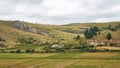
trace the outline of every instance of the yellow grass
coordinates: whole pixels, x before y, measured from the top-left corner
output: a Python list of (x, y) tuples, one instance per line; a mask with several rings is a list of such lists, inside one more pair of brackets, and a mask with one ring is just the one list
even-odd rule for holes
[(5, 67), (10, 66), (21, 63), (29, 61), (32, 61), (34, 59), (0, 59), (0, 67), (4, 67), (5, 65)]
[(101, 59), (111, 58), (120, 54), (116, 53), (112, 53), (108, 52), (110, 53), (106, 52), (102, 53), (103, 52), (100, 53), (85, 53), (75, 56), (75, 58), (90, 58), (95, 59), (99, 59), (103, 58)]

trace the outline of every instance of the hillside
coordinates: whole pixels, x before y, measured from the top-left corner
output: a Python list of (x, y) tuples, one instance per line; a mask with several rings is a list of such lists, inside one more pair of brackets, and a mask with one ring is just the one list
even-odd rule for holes
[[(115, 22), (99, 23), (76, 23), (65, 25), (48, 25), (38, 24), (34, 24), (29, 22), (17, 21), (17, 24), (16, 22), (15, 24), (16, 21), (0, 21), (0, 39), (1, 39), (5, 40), (0, 43), (3, 44), (4, 44), (3, 46), (1, 44), (1, 48), (2, 46), (3, 48), (5, 44), (5, 47), (8, 48), (13, 48), (20, 45), (21, 47), (21, 43), (23, 45), (22, 43), (25, 43), (25, 48), (30, 46), (27, 44), (33, 44), (32, 47), (33, 49), (35, 45), (36, 46), (44, 44), (47, 42), (53, 43), (66, 44), (68, 45), (72, 44), (72, 45), (76, 44), (76, 41), (74, 40), (73, 39), (79, 34), (81, 38), (85, 38), (83, 33), (84, 33), (85, 30), (90, 28), (91, 27), (97, 26), (100, 30), (100, 34), (97, 35), (93, 37), (93, 39), (100, 40), (102, 40), (106, 38), (107, 33), (109, 33), (109, 31), (112, 35), (113, 39), (118, 39), (119, 41), (120, 37), (119, 38), (120, 34), (120, 30), (112, 31), (104, 28), (107, 27), (110, 25), (112, 25), (112, 27), (113, 27), (117, 26), (120, 22)], [(23, 47), (24, 49), (24, 46)]]
[[(41, 34), (37, 33), (31, 32), (20, 29), (15, 28), (12, 24), (13, 21), (0, 21), (0, 38), (2, 38), (6, 40), (6, 45), (9, 47), (14, 47), (14, 45), (16, 45), (20, 43), (19, 39), (21, 38), (22, 39), (26, 39), (26, 40), (32, 37), (34, 39), (38, 41), (36, 42), (40, 44), (50, 41), (57, 41), (63, 39), (64, 39), (64, 41), (71, 39), (75, 36), (75, 34), (70, 33), (57, 30), (53, 28), (55, 26), (49, 25), (45, 25), (37, 24), (25, 23), (35, 29), (39, 30), (42, 32), (40, 33)], [(52, 36), (49, 36), (43, 35), (45, 33), (50, 35)], [(43, 33), (42, 35), (41, 33), (42, 33)]]

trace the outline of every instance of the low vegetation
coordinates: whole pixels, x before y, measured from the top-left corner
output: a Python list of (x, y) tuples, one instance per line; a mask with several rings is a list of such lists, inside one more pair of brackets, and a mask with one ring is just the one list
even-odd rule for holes
[[(7, 67), (8, 68), (19, 68), (17, 67), (26, 68), (30, 67), (37, 68), (57, 68), (55, 67), (64, 68), (96, 68), (103, 67), (107, 68), (107, 67), (111, 68), (116, 67), (114, 68), (118, 68), (120, 67), (119, 62), (120, 64), (120, 53), (103, 52), (93, 53), (85, 52), (87, 53), (83, 52), (81, 53), (51, 53), (45, 54), (41, 53), (37, 54), (16, 54), (4, 53), (0, 54), (0, 67), (3, 68)], [(11, 63), (11, 61), (15, 62), (16, 63)]]
[[(50, 25), (34, 24), (20, 21), (0, 21), (0, 68), (120, 68), (120, 64), (119, 66), (120, 60), (120, 34), (120, 22), (100, 23), (79, 23), (64, 25)], [(12, 60), (12, 64), (11, 62)]]

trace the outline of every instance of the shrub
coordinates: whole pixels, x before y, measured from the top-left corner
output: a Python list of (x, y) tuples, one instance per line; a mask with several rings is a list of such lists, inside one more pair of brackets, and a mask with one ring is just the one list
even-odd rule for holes
[(34, 53), (35, 51), (35, 49), (29, 50), (31, 49), (26, 49), (26, 53)]
[(111, 33), (108, 33), (107, 35), (107, 39), (110, 40), (112, 39), (112, 37)]
[(35, 49), (33, 49), (32, 48), (31, 53), (34, 53), (35, 51)]
[(15, 51), (10, 51), (10, 53), (15, 53)]
[(6, 40), (2, 38), (0, 38), (0, 41), (6, 42)]
[(61, 49), (56, 49), (57, 52), (64, 52), (65, 49), (63, 48), (59, 48)]
[(81, 36), (80, 38), (80, 35), (77, 35), (75, 38), (76, 40), (80, 40)]
[(16, 53), (22, 53), (21, 50), (16, 50)]
[(26, 53), (30, 53), (32, 52), (28, 49), (27, 48)]

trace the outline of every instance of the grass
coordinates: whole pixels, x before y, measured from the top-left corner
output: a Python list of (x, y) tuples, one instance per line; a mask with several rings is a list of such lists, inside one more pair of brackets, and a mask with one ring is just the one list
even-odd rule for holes
[(24, 63), (29, 61), (33, 61), (33, 59), (0, 59), (0, 68), (5, 67), (9, 67), (17, 64)]
[[(102, 60), (96, 59), (98, 60), (94, 59), (88, 59), (90, 60), (86, 59), (31, 59), (33, 60), (29, 59), (30, 60), (26, 59), (16, 59), (18, 60), (14, 59), (10, 59), (6, 60), (7, 59), (2, 59), (0, 62), (0, 68), (8, 67), (9, 68), (19, 68), (17, 67), (22, 68), (30, 68), (28, 67), (33, 68), (118, 68), (120, 67), (119, 62), (120, 64), (120, 60)], [(16, 63), (11, 63), (11, 61), (13, 61)]]
[[(23, 53), (19, 54), (13, 53), (0, 53), (0, 68), (120, 68), (120, 64), (119, 66), (120, 60), (120, 53), (116, 52), (96, 52), (92, 53), (88, 52), (81, 52), (77, 53), (41, 53), (37, 53), (29, 54)], [(18, 38), (23, 38), (25, 39), (31, 37), (38, 41), (38, 42), (42, 43), (50, 41), (58, 41), (61, 43), (67, 43), (65, 42), (71, 43), (69, 42), (73, 43), (73, 38), (78, 35), (76, 34), (75, 34), (67, 32), (63, 32), (62, 30), (70, 30), (75, 31), (85, 27), (86, 28), (93, 26), (98, 26), (101, 30), (103, 27), (107, 27), (108, 25), (112, 25), (114, 26), (118, 24), (120, 22), (105, 23), (101, 23), (95, 24), (97, 23), (85, 24), (77, 24), (63, 25), (59, 26), (51, 25), (42, 25), (26, 23), (28, 24), (35, 28), (45, 32), (51, 34), (54, 38), (37, 34), (32, 33), (17, 29), (11, 27), (11, 21), (0, 21), (0, 37), (4, 38), (7, 42), (8, 47), (12, 48), (15, 45), (19, 43)], [(115, 31), (103, 30), (105, 31), (101, 31), (101, 34), (94, 37), (96, 39), (102, 39), (106, 38), (107, 33), (110, 32), (115, 39), (120, 39), (120, 30), (116, 31)], [(30, 48), (37, 50), (35, 49), (39, 50), (43, 47), (35, 45), (34, 45), (24, 45), (14, 49), (22, 49), (20, 50), (28, 49), (32, 49)], [(85, 36), (82, 34), (79, 35), (83, 38)]]
[(25, 49), (35, 49), (40, 50), (44, 47), (40, 45), (27, 44), (25, 44), (20, 46), (19, 46), (14, 49), (22, 49), (20, 50)]
[(93, 38), (95, 39), (99, 39), (97, 40), (106, 39), (107, 34), (110, 33), (111, 33), (113, 39), (120, 39), (119, 35), (120, 37), (120, 30), (116, 31), (104, 30), (105, 31), (100, 31), (102, 32)]
[(44, 65), (40, 67), (37, 68), (64, 68), (64, 67), (72, 64), (78, 61), (79, 60), (69, 59), (55, 59), (53, 62), (46, 65)]
[(44, 43), (50, 41), (57, 41), (55, 40), (60, 41), (62, 38), (64, 42), (65, 41), (73, 39), (76, 35), (77, 34), (74, 34), (66, 32), (61, 31), (54, 29), (54, 26), (50, 25), (45, 25), (39, 24), (41, 25), (28, 23), (26, 24), (30, 25), (35, 28), (47, 33), (51, 34), (54, 38), (46, 36), (45, 36), (38, 34), (32, 33), (25, 31), (21, 30), (11, 27), (12, 26), (10, 22), (11, 21), (0, 21), (0, 37), (4, 38), (7, 42), (6, 42), (8, 46), (8, 48), (13, 48), (15, 44), (16, 45), (20, 43), (19, 42), (18, 39), (21, 38), (26, 39), (30, 37), (34, 38), (34, 39), (38, 41), (36, 42)]
[(120, 53), (116, 52), (94, 52), (96, 53), (84, 52), (86, 53), (82, 52), (84, 53), (35, 53), (31, 54), (33, 53), (29, 54), (23, 53), (22, 54), (10, 53), (0, 53), (0, 59), (29, 59), (27, 58), (31, 59), (29, 58), (36, 59), (44, 59), (42, 58), (47, 59), (120, 59)]
[[(26, 23), (29, 25), (34, 28), (38, 29), (44, 32), (51, 34), (54, 38), (50, 37), (37, 34), (28, 32), (26, 31), (20, 30), (12, 27), (11, 22), (12, 21), (0, 21), (0, 37), (4, 38), (7, 42), (7, 44), (9, 48), (13, 48), (15, 44), (16, 45), (19, 44), (18, 38), (19, 40), (19, 38), (23, 38), (25, 39), (31, 37), (35, 39), (36, 41), (37, 39), (37, 42), (43, 43), (49, 41), (59, 41), (61, 43), (67, 43), (71, 41), (71, 39), (72, 41), (74, 37), (78, 35), (76, 34), (75, 34), (67, 32), (61, 31), (65, 29), (66, 30), (71, 30), (73, 31), (80, 30), (80, 28), (87, 28), (91, 26), (98, 26), (101, 30), (101, 28), (106, 27), (109, 25), (110, 25), (114, 26), (118, 24), (119, 22), (103, 23), (86, 23), (88, 24), (84, 23), (80, 24), (79, 23), (77, 24), (61, 25), (46, 25), (38, 24)], [(113, 31), (115, 32), (106, 30), (104, 31), (102, 31), (101, 34), (96, 36), (95, 39), (101, 39), (106, 38), (106, 34), (109, 32), (113, 33), (112, 34), (113, 38), (118, 39), (120, 39), (119, 37), (120, 33), (119, 29), (118, 31)], [(80, 34), (81, 38), (82, 38), (85, 36), (82, 34)]]
[(119, 68), (120, 67), (119, 62), (120, 64), (120, 60), (96, 60), (92, 59), (94, 60), (81, 60), (77, 63), (64, 67), (67, 68)]
[(83, 53), (57, 53), (59, 54), (49, 56), (45, 58), (57, 59), (74, 59), (75, 56), (80, 55)]
[(111, 52), (113, 53), (107, 52), (100, 52), (92, 53), (86, 52), (88, 53), (54, 53), (40, 54), (42, 53), (36, 54), (18, 54), (10, 53), (12, 54), (8, 53), (1, 53), (0, 56), (0, 68), (118, 68), (120, 67), (119, 62), (120, 64), (120, 60), (117, 58), (120, 58), (120, 53), (116, 52)]
[(11, 67), (16, 68), (23, 66), (21, 67), (25, 68), (30, 67), (34, 68), (39, 66), (47, 64), (53, 61), (54, 60), (46, 59), (41, 59), (37, 60), (33, 60), (29, 62), (25, 63), (22, 63), (11, 66)]
[(93, 59), (110, 59), (114, 57), (119, 55), (119, 53), (117, 53), (105, 52), (103, 53), (101, 52), (97, 53), (84, 53), (80, 55), (75, 56), (75, 58), (80, 58)]
[(10, 53), (0, 53), (0, 59), (32, 59), (30, 58), (34, 59), (47, 57), (53, 55), (57, 54), (55, 53), (43, 54), (28, 54), (24, 53), (22, 54)]

